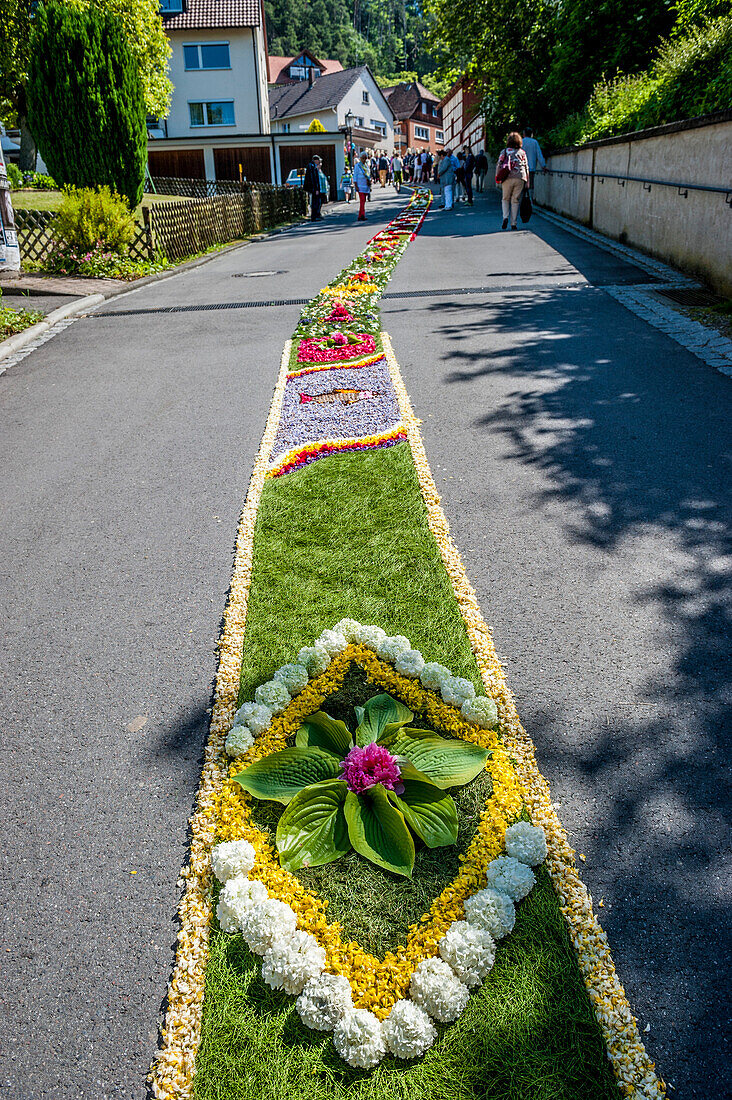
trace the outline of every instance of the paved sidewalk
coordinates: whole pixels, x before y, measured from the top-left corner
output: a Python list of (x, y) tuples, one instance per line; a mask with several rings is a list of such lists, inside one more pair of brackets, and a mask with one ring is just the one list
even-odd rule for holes
[[(509, 681), (574, 847), (587, 858), (581, 866), (646, 1043), (661, 1075), (676, 1086), (668, 1095), (697, 1100), (724, 1095), (729, 946), (727, 793), (729, 772), (730, 674), (732, 425), (730, 380), (620, 305), (605, 289), (648, 284), (647, 272), (537, 217), (526, 231), (501, 233), (498, 204), (491, 193), (469, 208), (433, 216), (396, 271), (389, 290), (396, 295), (433, 287), (432, 297), (386, 299), (382, 314), (416, 410), (445, 510), (508, 674)], [(474, 286), (496, 288), (481, 295), (460, 292)]]

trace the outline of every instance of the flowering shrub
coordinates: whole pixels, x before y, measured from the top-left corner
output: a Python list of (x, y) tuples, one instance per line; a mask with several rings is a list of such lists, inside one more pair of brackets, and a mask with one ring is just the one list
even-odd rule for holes
[(43, 269), (51, 275), (64, 275), (85, 277), (135, 279), (173, 266), (164, 260), (153, 263), (145, 261), (135, 261), (126, 256), (108, 250), (102, 242), (98, 241), (89, 249), (79, 249), (63, 241), (56, 240), (52, 245), (43, 262)]
[(106, 187), (102, 187), (97, 190), (89, 188), (70, 188), (66, 190), (58, 211), (51, 224), (51, 233), (54, 240), (74, 249), (77, 254), (91, 253), (93, 249), (103, 249), (107, 252), (123, 256), (135, 236), (135, 219), (126, 202), (115, 192)]
[[(385, 693), (356, 709), (359, 724), (353, 737), (343, 721), (335, 720), (321, 710), (304, 719), (294, 745), (256, 761), (234, 778), (255, 798), (282, 802), (286, 806), (277, 826), (276, 842), (282, 866), (289, 870), (333, 862), (352, 849), (382, 868), (411, 878), (415, 856), (413, 832), (430, 848), (450, 846), (458, 837), (457, 809), (446, 789), (468, 783), (483, 770), (489, 753), (479, 746), (459, 740), (448, 740), (431, 732), (408, 727), (414, 712)], [(339, 632), (328, 632), (342, 644), (346, 640)], [(416, 651), (408, 650), (398, 660), (410, 659)]]

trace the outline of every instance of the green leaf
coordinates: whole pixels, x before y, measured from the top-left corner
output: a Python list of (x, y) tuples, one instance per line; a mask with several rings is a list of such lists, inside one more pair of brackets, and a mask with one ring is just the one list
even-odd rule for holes
[(281, 865), (290, 872), (303, 867), (320, 866), (337, 860), (351, 848), (343, 808), (347, 790), (346, 782), (337, 780), (327, 780), (307, 787), (294, 796), (285, 809), (278, 823), (276, 837)]
[(327, 751), (336, 752), (342, 757), (346, 755), (352, 745), (352, 738), (350, 732), (344, 722), (332, 718), (323, 711), (319, 711), (305, 718), (301, 727), (296, 736), (296, 745), (303, 748), (308, 747), (318, 747)]
[(405, 705), (386, 694), (381, 694), (370, 699), (365, 705), (355, 737), (357, 745), (363, 747), (382, 738), (391, 735), (413, 719), (413, 714)]
[(377, 785), (359, 794), (349, 791), (345, 803), (345, 815), (351, 844), (357, 852), (378, 866), (411, 879), (415, 854), (414, 843), (402, 813), (391, 804), (383, 786)]
[(479, 775), (490, 755), (489, 751), (458, 739), (445, 739), (429, 731), (409, 728), (390, 740), (389, 751), (398, 756), (406, 757), (417, 770), (423, 773), (438, 787), (442, 789), (465, 785)]
[(396, 806), (402, 813), (407, 823), (429, 848), (433, 848), (452, 845), (456, 842), (458, 834), (458, 823), (456, 806), (451, 796), (439, 788), (425, 775), (410, 765), (404, 765), (401, 770), (405, 789), (401, 795), (394, 794), (392, 798)]
[(249, 793), (260, 799), (279, 801), (286, 805), (303, 788), (324, 780), (337, 778), (341, 772), (340, 763), (336, 755), (318, 748), (308, 748), (294, 747), (275, 752), (244, 769), (235, 779)]

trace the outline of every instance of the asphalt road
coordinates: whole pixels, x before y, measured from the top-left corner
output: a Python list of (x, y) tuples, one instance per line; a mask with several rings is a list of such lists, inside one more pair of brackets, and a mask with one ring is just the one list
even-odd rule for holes
[(0, 1096), (18, 1100), (143, 1100), (147, 1070), (156, 1048), (161, 1005), (172, 967), (178, 875), (186, 854), (187, 824), (197, 786), (215, 670), (215, 644), (231, 574), (234, 533), (263, 430), (284, 344), (299, 318), (300, 306), (126, 315), (127, 310), (311, 296), (356, 254), (401, 203), (371, 206), (372, 222), (357, 227), (353, 206), (323, 220), (228, 253), (200, 267), (104, 304), (101, 315), (81, 320), (0, 376), (0, 574), (2, 753), (0, 800), (4, 808), (0, 887), (3, 927), (0, 1035)]
[[(142, 1100), (172, 960), (177, 875), (186, 853), (186, 824), (195, 793), (215, 667), (214, 645), (230, 577), (233, 537), (279, 364), (299, 306), (150, 313), (167, 308), (310, 297), (344, 265), (399, 204), (376, 194), (370, 226), (356, 227), (352, 209), (220, 257), (207, 265), (121, 297), (68, 329), (0, 377), (3, 446), (0, 532), (4, 770), (0, 790), (6, 812), (0, 892), (4, 922), (0, 1095), (12, 1100)], [(634, 317), (601, 290), (602, 285), (649, 281), (647, 274), (535, 218), (528, 233), (499, 234), (491, 197), (471, 211), (433, 214), (397, 269), (390, 293), (435, 289), (433, 298), (389, 298), (382, 305), (453, 528), (567, 828), (587, 860), (582, 872), (601, 909), (620, 971), (653, 1055), (680, 1098), (717, 1096), (723, 1036), (725, 898), (722, 879), (725, 650), (725, 537), (729, 515), (729, 382)], [(485, 295), (453, 296), (453, 289), (490, 286)]]
[[(613, 949), (616, 964), (652, 1057), (679, 1100), (710, 1100), (727, 1096), (729, 1061), (729, 793), (730, 673), (732, 422), (730, 381), (616, 303), (601, 286), (652, 282), (645, 272), (537, 217), (526, 231), (501, 233), (498, 204), (492, 195), (454, 213), (437, 212), (399, 265), (389, 289), (394, 295), (434, 287), (435, 296), (384, 301), (382, 314), (422, 427), (428, 454), (448, 518), (497, 646), (573, 845), (586, 859), (580, 866)], [(494, 286), (486, 295), (459, 296), (440, 289)]]

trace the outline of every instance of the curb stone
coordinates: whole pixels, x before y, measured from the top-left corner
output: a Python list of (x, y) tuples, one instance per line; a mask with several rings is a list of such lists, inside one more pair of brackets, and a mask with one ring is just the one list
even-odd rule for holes
[[(235, 242), (211, 253), (180, 264), (173, 269), (156, 273), (137, 280), (132, 284), (126, 284), (82, 297), (49, 313), (44, 320), (37, 323), (19, 333), (0, 341), (0, 361), (14, 355), (45, 336), (42, 343), (55, 334), (50, 332), (58, 323), (71, 318), (75, 319), (90, 310), (94, 309), (105, 301), (135, 291), (155, 282), (170, 278), (208, 263), (224, 254), (288, 231), (302, 224), (299, 220), (264, 233), (254, 235), (246, 240)], [(1, 373), (6, 368), (0, 368)]]

